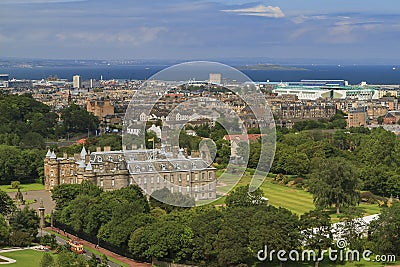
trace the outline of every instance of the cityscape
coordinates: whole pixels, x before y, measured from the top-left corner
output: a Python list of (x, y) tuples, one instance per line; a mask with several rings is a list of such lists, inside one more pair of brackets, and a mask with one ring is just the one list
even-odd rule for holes
[(192, 267), (335, 266), (400, 267), (400, 68), (397, 52), (399, 4), (385, 0), (381, 3), (366, 0), (362, 7), (354, 1), (281, 0), (252, 2), (247, 0), (145, 1), (118, 0), (114, 2), (87, 0), (4, 0), (0, 5), (4, 15), (0, 17), (0, 194), (0, 265), (18, 267), (120, 267)]

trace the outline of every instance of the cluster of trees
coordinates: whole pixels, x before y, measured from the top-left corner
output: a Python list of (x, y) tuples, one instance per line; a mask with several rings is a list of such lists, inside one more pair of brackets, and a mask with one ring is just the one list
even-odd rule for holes
[[(21, 247), (30, 245), (34, 241), (37, 239), (38, 230), (39, 226), (39, 218), (35, 210), (30, 209), (26, 206), (22, 209), (17, 209), (13, 201), (5, 192), (0, 190), (0, 246), (6, 246), (8, 245)], [(6, 218), (8, 218), (8, 223), (6, 222)]]
[(19, 181), (23, 183), (31, 183), (40, 180), (40, 177), (43, 177), (43, 159), (45, 155), (45, 151), (37, 149), (22, 149), (18, 147), (5, 145), (0, 145), (0, 184), (9, 184), (13, 181)]
[(43, 176), (43, 160), (45, 153), (45, 140), (66, 136), (70, 133), (85, 133), (89, 130), (92, 131), (98, 128), (98, 119), (85, 110), (74, 104), (64, 110), (61, 115), (62, 122), (58, 122), (58, 115), (50, 111), (50, 107), (36, 100), (29, 94), (17, 95), (0, 93), (0, 184), (10, 184), (11, 181), (17, 180), (23, 183), (30, 183), (39, 181)]
[(299, 131), (315, 129), (345, 129), (347, 125), (346, 119), (345, 118), (346, 114), (340, 111), (338, 111), (336, 115), (332, 116), (329, 120), (324, 119), (314, 120), (305, 120), (294, 123), (293, 128), (294, 130)]
[(92, 132), (99, 128), (99, 122), (98, 118), (91, 113), (87, 112), (86, 110), (75, 104), (71, 104), (70, 106), (64, 109), (61, 113), (62, 123), (58, 125), (55, 129), (55, 135), (58, 137), (65, 137), (69, 134), (87, 133), (88, 131)]
[[(136, 260), (151, 261), (152, 257), (162, 260), (178, 263), (192, 263), (203, 266), (245, 266), (254, 264), (257, 260), (257, 253), (267, 245), (269, 249), (299, 250), (308, 248), (316, 251), (316, 258), (325, 248), (334, 247), (330, 216), (328, 212), (319, 209), (308, 212), (300, 217), (283, 208), (268, 207), (263, 199), (263, 193), (260, 189), (248, 195), (248, 186), (236, 188), (225, 200), (226, 207), (209, 206), (186, 208), (177, 208), (152, 204), (157, 202), (148, 201), (139, 188), (135, 186), (111, 192), (103, 192), (91, 184), (85, 183), (81, 185), (61, 185), (55, 188), (53, 192), (57, 205), (56, 218), (76, 229), (98, 237), (124, 249), (129, 249)], [(385, 207), (379, 220), (373, 223), (369, 230), (369, 236), (354, 230), (354, 219), (362, 214), (357, 208), (344, 209), (340, 218), (344, 222), (339, 233), (348, 240), (352, 249), (367, 247), (377, 253), (387, 253), (400, 254), (400, 244), (397, 237), (400, 224), (400, 203), (395, 203), (391, 208)]]
[[(348, 131), (344, 130), (338, 130), (334, 132), (319, 130), (299, 131), (277, 128), (277, 139), (275, 156), (271, 169), (272, 173), (305, 178), (306, 185), (314, 175), (319, 179), (323, 179), (322, 175), (321, 162), (328, 161), (327, 167), (331, 167), (335, 161), (341, 164), (344, 168), (353, 170), (351, 174), (356, 180), (358, 190), (367, 190), (377, 195), (389, 197), (391, 195), (395, 196), (400, 195), (400, 179), (399, 175), (400, 171), (400, 140), (395, 134), (387, 131), (382, 128), (378, 128), (370, 130), (363, 128), (356, 128)], [(260, 157), (260, 153), (261, 141), (250, 143), (250, 157), (247, 165), (251, 168), (256, 167)]]
[(49, 252), (44, 254), (42, 258), (40, 263), (40, 267), (63, 267), (67, 266), (86, 267), (105, 267), (109, 266), (107, 257), (104, 254), (98, 259), (94, 253), (91, 258), (87, 260), (84, 256), (74, 253), (69, 250), (67, 246), (58, 246), (57, 251), (57, 257), (55, 257)]

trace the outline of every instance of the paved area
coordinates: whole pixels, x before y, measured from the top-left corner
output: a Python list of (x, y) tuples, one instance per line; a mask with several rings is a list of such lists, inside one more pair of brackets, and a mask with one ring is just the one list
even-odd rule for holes
[[(36, 210), (38, 209), (40, 205), (40, 201), (43, 200), (43, 202), (45, 209), (45, 213), (50, 215), (51, 211), (55, 209), (55, 203), (52, 199), (51, 196), (51, 192), (44, 190), (40, 190), (42, 191), (32, 191), (22, 192), (23, 196), (25, 200), (36, 200), (36, 202), (31, 204), (29, 204), (29, 207), (34, 209)], [(6, 193), (13, 199), (15, 198), (16, 192), (9, 192), (11, 193)]]
[[(109, 258), (111, 257), (115, 259), (132, 267), (149, 267), (153, 266), (149, 263), (140, 263), (107, 250), (100, 247), (96, 247), (95, 244), (93, 244), (87, 241), (78, 238), (68, 233), (64, 233), (64, 232), (59, 230), (58, 233), (66, 237), (73, 239), (73, 240), (77, 240), (83, 244), (84, 246), (89, 247), (94, 250), (96, 250), (100, 253), (104, 254)], [(66, 242), (65, 240), (59, 237), (57, 237), (57, 242), (61, 244), (65, 244)], [(109, 262), (109, 266), (112, 267), (118, 267), (121, 266), (110, 261)], [(51, 227), (44, 229), (44, 231), (49, 230), (57, 231), (57, 229), (55, 228), (49, 228)], [(91, 257), (91, 253), (86, 251), (85, 255), (89, 258)]]

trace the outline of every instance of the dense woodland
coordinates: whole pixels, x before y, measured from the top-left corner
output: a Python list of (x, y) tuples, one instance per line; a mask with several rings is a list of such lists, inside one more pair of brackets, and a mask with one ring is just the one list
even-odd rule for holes
[[(74, 229), (97, 237), (125, 250), (129, 250), (135, 260), (150, 261), (153, 256), (160, 260), (184, 263), (195, 263), (201, 266), (235, 266), (241, 264), (252, 264), (257, 261), (257, 252), (265, 246), (287, 250), (305, 248), (313, 249), (317, 252), (332, 246), (330, 213), (323, 209), (313, 210), (299, 217), (286, 209), (266, 205), (263, 199), (263, 191), (257, 190), (249, 196), (247, 186), (237, 187), (225, 200), (226, 207), (207, 206), (188, 208), (182, 208), (154, 205), (154, 200), (149, 202), (139, 187), (134, 186), (110, 192), (105, 192), (90, 183), (80, 185), (61, 185), (53, 190), (53, 196), (57, 204), (55, 215), (56, 220)], [(400, 243), (397, 237), (400, 224), (400, 203), (396, 202), (390, 207), (383, 207), (381, 219), (373, 224), (367, 237), (355, 232), (352, 220), (361, 216), (363, 212), (353, 206), (342, 209), (340, 219), (345, 223), (341, 230), (346, 239), (351, 241), (351, 249), (360, 249), (367, 247), (377, 253), (391, 253), (400, 256)], [(318, 227), (322, 230), (319, 235), (307, 234), (307, 230)], [(304, 229), (303, 236), (299, 233)]]
[(50, 111), (50, 107), (36, 100), (29, 94), (20, 95), (4, 94), (0, 94), (0, 184), (9, 184), (13, 181), (19, 181), (25, 183), (40, 182), (43, 176), (43, 161), (45, 154), (45, 142), (63, 137), (72, 136), (83, 133), (87, 133), (88, 129), (92, 131), (98, 128), (98, 122), (97, 118), (78, 106), (73, 104), (61, 112), (59, 121), (59, 115)]

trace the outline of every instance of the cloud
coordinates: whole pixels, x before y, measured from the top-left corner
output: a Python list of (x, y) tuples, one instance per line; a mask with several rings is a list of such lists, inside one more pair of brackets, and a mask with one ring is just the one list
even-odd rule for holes
[(328, 19), (328, 16), (324, 15), (320, 15), (310, 16), (301, 15), (296, 17), (295, 17), (291, 20), (296, 24), (301, 24), (308, 21), (324, 20)]
[(281, 7), (266, 6), (261, 4), (254, 7), (238, 9), (221, 10), (224, 12), (230, 13), (234, 13), (239, 15), (254, 16), (266, 17), (275, 18), (280, 18), (285, 17), (285, 15), (281, 9), (279, 8)]
[(135, 32), (123, 32), (115, 33), (93, 32), (81, 32), (63, 33), (59, 33), (55, 35), (56, 39), (61, 41), (68, 40), (77, 40), (81, 42), (93, 43), (102, 42), (122, 44), (128, 44), (137, 46), (154, 41), (158, 36), (162, 32), (168, 32), (167, 28), (163, 27), (141, 27)]
[(78, 2), (82, 2), (87, 0), (2, 0), (0, 4), (46, 4), (61, 3)]

